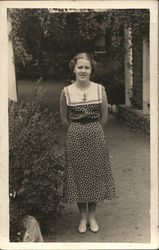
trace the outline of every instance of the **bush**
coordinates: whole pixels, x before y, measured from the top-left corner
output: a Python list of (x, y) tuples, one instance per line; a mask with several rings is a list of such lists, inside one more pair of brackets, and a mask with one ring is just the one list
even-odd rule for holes
[(58, 52), (53, 53), (49, 52), (50, 53), (42, 53), (41, 57), (39, 59), (35, 60), (32, 59), (27, 61), (24, 66), (20, 64), (16, 70), (16, 75), (18, 79), (25, 79), (23, 78), (36, 79), (42, 76), (44, 80), (45, 79), (50, 79), (54, 78), (59, 79), (65, 79), (70, 74), (68, 65), (70, 60), (70, 57), (69, 53), (64, 52), (60, 53), (56, 53)]
[(123, 57), (118, 58), (118, 54), (117, 53), (113, 51), (112, 55), (110, 56), (111, 51), (110, 49), (109, 53), (97, 53), (94, 55), (94, 59), (95, 59), (97, 63), (97, 67), (95, 72), (93, 76), (93, 79), (95, 82), (103, 84), (106, 88), (107, 95), (109, 104), (124, 104), (125, 102), (125, 85), (124, 78)]
[(56, 129), (59, 125), (59, 118), (58, 114), (53, 114), (47, 109), (41, 108), (38, 101), (38, 97), (36, 97), (32, 103), (17, 102), (9, 101), (9, 174), (10, 210), (10, 229), (11, 239), (13, 238), (17, 229), (18, 222), (24, 215), (28, 214), (34, 216), (40, 221), (50, 214), (57, 215), (61, 207), (63, 199), (62, 188), (63, 184), (62, 180), (63, 172), (63, 153), (57, 139)]
[(150, 116), (148, 115), (144, 115), (141, 110), (141, 113), (138, 109), (138, 111), (135, 109), (131, 107), (128, 107), (124, 105), (118, 105), (118, 111), (119, 112), (115, 113), (116, 118), (120, 121), (121, 124), (125, 125), (131, 129), (135, 130), (139, 132), (144, 135), (150, 135)]

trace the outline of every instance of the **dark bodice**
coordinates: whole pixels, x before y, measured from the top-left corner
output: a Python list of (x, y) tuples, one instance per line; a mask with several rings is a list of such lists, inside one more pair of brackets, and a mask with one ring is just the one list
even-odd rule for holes
[(68, 106), (68, 115), (69, 121), (87, 121), (99, 120), (100, 118), (100, 104), (91, 104), (87, 105), (83, 105), (73, 106)]

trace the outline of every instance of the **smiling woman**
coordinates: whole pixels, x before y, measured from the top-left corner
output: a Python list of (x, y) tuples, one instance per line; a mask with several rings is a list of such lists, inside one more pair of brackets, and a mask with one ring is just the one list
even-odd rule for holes
[(64, 197), (65, 201), (77, 202), (81, 217), (78, 229), (79, 233), (85, 233), (87, 229), (87, 213), (86, 209), (88, 203), (89, 220), (90, 230), (95, 233), (99, 231), (99, 226), (95, 217), (95, 211), (97, 202), (106, 199), (112, 199), (116, 197), (114, 183), (111, 170), (108, 151), (103, 128), (107, 120), (108, 112), (108, 106), (106, 93), (104, 87), (100, 84), (90, 81), (90, 76), (93, 71), (95, 63), (89, 54), (81, 53), (75, 56), (71, 62), (71, 67), (75, 75), (76, 79), (74, 83), (63, 89), (60, 99), (60, 104), (61, 120), (67, 131), (67, 137), (65, 155), (65, 163), (64, 188)]

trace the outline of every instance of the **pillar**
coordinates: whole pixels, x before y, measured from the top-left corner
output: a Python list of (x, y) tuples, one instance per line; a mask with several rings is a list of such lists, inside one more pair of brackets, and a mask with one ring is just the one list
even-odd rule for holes
[(125, 105), (127, 106), (131, 106), (131, 102), (130, 98), (132, 94), (133, 83), (133, 79), (132, 62), (132, 32), (130, 26), (129, 28), (125, 27), (124, 30), (124, 36), (125, 54), (124, 59), (125, 77)]
[(149, 55), (149, 43), (147, 38), (145, 36), (143, 39), (143, 114), (149, 114), (150, 108), (149, 109), (150, 99), (150, 72)]
[(11, 30), (11, 20), (9, 16), (7, 17), (8, 33), (8, 98), (12, 100), (17, 101), (17, 90), (16, 83), (15, 68), (14, 61), (13, 46), (12, 41), (13, 40), (9, 39), (9, 34)]

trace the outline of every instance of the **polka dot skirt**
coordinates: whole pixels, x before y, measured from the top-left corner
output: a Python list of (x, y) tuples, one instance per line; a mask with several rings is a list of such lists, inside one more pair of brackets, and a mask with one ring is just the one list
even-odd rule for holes
[(98, 119), (100, 119), (99, 104), (90, 104), (92, 105), (70, 106), (69, 109), (69, 114), (70, 124), (67, 133), (67, 137), (65, 155), (65, 162), (64, 185), (64, 197), (65, 201), (78, 202), (95, 202), (102, 201), (105, 199), (112, 199), (116, 197), (115, 190), (114, 182), (111, 169), (107, 146), (103, 129)]

